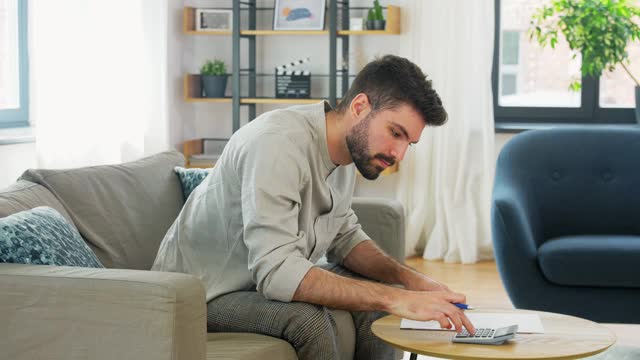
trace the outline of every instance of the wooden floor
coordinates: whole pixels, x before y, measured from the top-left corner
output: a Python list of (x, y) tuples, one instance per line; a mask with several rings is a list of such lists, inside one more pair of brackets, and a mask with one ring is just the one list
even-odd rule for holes
[[(478, 308), (501, 309), (508, 309), (513, 307), (503, 286), (499, 276), (495, 262), (483, 262), (475, 264), (452, 264), (441, 262), (428, 261), (416, 256), (407, 260), (406, 264), (434, 279), (444, 283), (453, 290), (465, 294), (468, 303)], [(617, 334), (618, 339), (617, 344), (622, 345), (640, 347), (640, 325), (610, 324), (604, 324)]]

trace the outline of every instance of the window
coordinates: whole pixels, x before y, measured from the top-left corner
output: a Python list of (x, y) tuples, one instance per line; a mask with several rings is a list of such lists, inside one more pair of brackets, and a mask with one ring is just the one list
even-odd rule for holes
[[(634, 109), (635, 105), (634, 83), (621, 67), (612, 73), (603, 73), (600, 79), (582, 78), (580, 72), (581, 56), (570, 49), (564, 38), (560, 38), (555, 48), (541, 48), (535, 40), (529, 40), (528, 32), (532, 15), (539, 8), (552, 0), (496, 0), (496, 29), (493, 72), (494, 109), (496, 125), (534, 123), (635, 123)], [(640, 44), (632, 43), (628, 49), (631, 61), (631, 71), (640, 74)], [(582, 79), (582, 89), (577, 92), (569, 90), (569, 84), (576, 79)]]
[(0, 128), (28, 126), (28, 73), (27, 50), (27, 7), (26, 0), (0, 0)]

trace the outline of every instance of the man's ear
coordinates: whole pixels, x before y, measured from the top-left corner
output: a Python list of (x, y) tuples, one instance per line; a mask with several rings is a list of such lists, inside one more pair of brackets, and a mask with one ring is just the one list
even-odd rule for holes
[(371, 111), (371, 105), (369, 99), (367, 95), (363, 93), (359, 93), (359, 94), (355, 96), (351, 102), (350, 107), (351, 118), (358, 122), (367, 116)]

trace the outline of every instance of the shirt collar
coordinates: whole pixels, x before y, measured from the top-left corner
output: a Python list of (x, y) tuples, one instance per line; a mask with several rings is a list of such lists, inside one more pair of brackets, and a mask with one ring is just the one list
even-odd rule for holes
[(319, 103), (317, 109), (317, 117), (318, 121), (316, 123), (317, 129), (319, 134), (318, 139), (319, 144), (318, 145), (322, 158), (323, 163), (328, 175), (338, 166), (333, 163), (330, 157), (327, 140), (326, 114), (333, 109), (327, 101), (322, 101), (324, 102)]

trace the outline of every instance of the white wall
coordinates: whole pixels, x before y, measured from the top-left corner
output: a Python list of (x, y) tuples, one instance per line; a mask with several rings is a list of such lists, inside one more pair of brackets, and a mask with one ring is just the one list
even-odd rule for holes
[(0, 189), (4, 188), (12, 183), (27, 169), (36, 167), (36, 160), (35, 143), (22, 143), (24, 144), (0, 145)]

